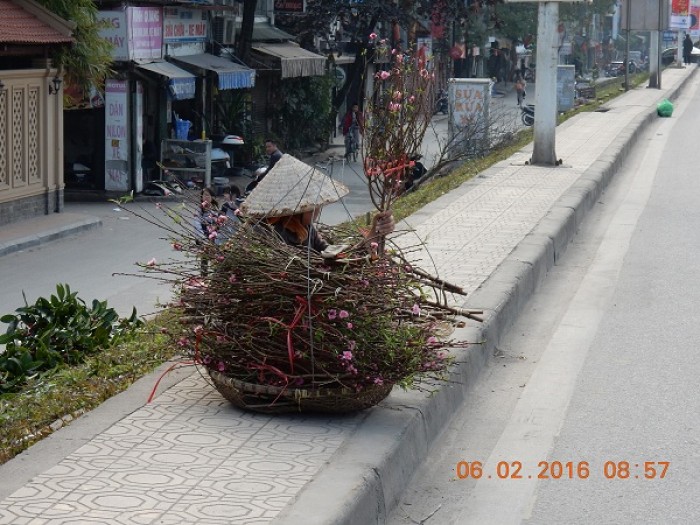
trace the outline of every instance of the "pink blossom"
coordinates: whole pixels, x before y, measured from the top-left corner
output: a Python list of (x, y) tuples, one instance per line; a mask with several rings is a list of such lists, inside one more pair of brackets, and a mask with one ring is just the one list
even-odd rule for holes
[(380, 377), (376, 377), (373, 382), (377, 385), (383, 385), (384, 383), (383, 379)]
[(337, 316), (337, 310), (335, 309), (330, 309), (328, 312), (328, 319), (331, 320), (335, 320)]
[(415, 100), (415, 96), (411, 95), (408, 100), (409, 102), (409, 103), (413, 104), (414, 103), (416, 99)]
[(398, 50), (394, 48), (394, 49), (391, 50), (391, 54), (394, 55), (396, 55), (398, 52)]
[(203, 360), (202, 360), (205, 365), (208, 365), (211, 361), (211, 357), (209, 356), (204, 356)]
[(370, 247), (374, 250), (376, 250), (378, 247), (379, 246), (378, 243), (373, 241), (373, 242), (370, 243)]
[(177, 343), (179, 347), (185, 347), (189, 345), (189, 340), (185, 337), (181, 337), (181, 339), (180, 337)]
[(356, 368), (352, 365), (349, 365), (346, 370), (352, 374), (356, 375), (358, 372)]
[(181, 251), (182, 249), (182, 244), (178, 242), (174, 242), (172, 245), (173, 249), (176, 251)]
[(428, 345), (434, 345), (438, 344), (438, 341), (436, 337), (435, 336), (432, 336), (428, 337), (427, 341), (426, 341)]
[(187, 280), (186, 285), (192, 287), (206, 287), (206, 284), (202, 280), (198, 278), (192, 277)]
[(215, 231), (213, 231), (209, 234), (208, 238), (211, 240), (214, 240), (218, 235), (219, 234)]
[(420, 76), (423, 78), (428, 78), (429, 76), (429, 72), (425, 69), (421, 69), (420, 72)]
[(340, 310), (338, 314), (338, 317), (341, 319), (346, 319), (351, 315), (345, 310)]
[(217, 367), (217, 368), (219, 372), (223, 372), (225, 369), (225, 364), (221, 361), (219, 361)]
[(391, 75), (392, 74), (387, 71), (382, 71), (379, 73), (379, 77), (383, 80), (385, 80), (391, 76)]
[(341, 360), (346, 361), (350, 361), (354, 358), (353, 357), (352, 351), (343, 351), (341, 358)]
[(346, 326), (347, 326), (348, 329), (352, 330), (354, 325), (352, 324), (354, 323), (348, 322)]
[(228, 217), (224, 215), (219, 215), (216, 220), (217, 224), (221, 224), (225, 223), (228, 219)]
[(369, 37), (370, 40), (374, 40), (376, 39), (378, 35), (374, 32), (370, 34)]
[(217, 255), (216, 258), (217, 261), (220, 262), (224, 261), (225, 259), (226, 258), (222, 255)]
[(389, 111), (394, 112), (396, 112), (400, 110), (401, 106), (399, 103), (393, 103), (393, 102), (389, 104)]
[(436, 357), (440, 360), (443, 360), (447, 358), (448, 357), (448, 353), (445, 351), (443, 350), (438, 352)]
[(149, 267), (153, 267), (156, 266), (157, 262), (155, 258), (151, 258), (147, 263), (148, 268)]
[(235, 274), (231, 274), (228, 279), (229, 283), (233, 284), (233, 283), (237, 282), (237, 279)]
[(396, 90), (393, 94), (393, 99), (399, 101), (402, 99), (403, 95), (401, 92), (401, 91)]
[(198, 325), (194, 328), (194, 332), (195, 334), (199, 334), (203, 333), (203, 329), (204, 330), (202, 325)]
[(421, 312), (420, 306), (417, 303), (412, 306), (411, 311), (413, 315), (419, 316)]

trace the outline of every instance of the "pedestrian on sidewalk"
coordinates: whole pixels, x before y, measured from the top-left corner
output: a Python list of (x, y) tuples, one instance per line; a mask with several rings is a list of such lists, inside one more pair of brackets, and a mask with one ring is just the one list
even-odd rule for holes
[(515, 88), (517, 96), (517, 106), (521, 106), (526, 96), (526, 83), (523, 77), (518, 74), (516, 78), (515, 84)]
[(683, 54), (684, 64), (688, 65), (691, 63), (691, 59), (693, 47), (693, 43), (689, 34), (687, 32), (683, 41)]
[(354, 103), (345, 115), (342, 124), (342, 131), (345, 138), (345, 156), (347, 160), (351, 155), (355, 162), (357, 159), (357, 153), (360, 143), (360, 137), (364, 132), (364, 118), (362, 113), (359, 108), (359, 104)]

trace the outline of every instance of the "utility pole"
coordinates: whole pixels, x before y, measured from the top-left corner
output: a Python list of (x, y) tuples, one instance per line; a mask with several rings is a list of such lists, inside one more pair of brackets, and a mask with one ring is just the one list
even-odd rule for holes
[[(557, 107), (558, 103), (557, 93), (558, 38), (559, 2), (574, 2), (579, 0), (552, 0), (538, 2), (538, 31), (537, 38), (535, 107), (534, 138), (533, 156), (531, 160), (532, 164), (547, 166), (555, 166), (559, 165), (555, 150), (555, 138)], [(503, 0), (507, 3), (520, 3), (533, 2), (538, 0)]]
[(532, 163), (537, 165), (554, 166), (558, 164), (555, 148), (555, 138), (557, 107), (557, 77), (558, 47), (557, 30), (559, 18), (559, 5), (557, 1), (539, 2), (536, 64), (537, 70), (535, 101), (534, 141)]

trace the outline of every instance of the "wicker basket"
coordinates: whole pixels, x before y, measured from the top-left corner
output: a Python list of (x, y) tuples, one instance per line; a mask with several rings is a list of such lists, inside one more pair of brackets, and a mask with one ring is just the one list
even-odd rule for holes
[(332, 388), (310, 390), (306, 389), (278, 387), (248, 383), (225, 376), (218, 372), (211, 370), (207, 370), (216, 389), (229, 401), (237, 407), (252, 411), (264, 413), (314, 412), (323, 413), (347, 413), (360, 411), (374, 406), (387, 397), (393, 388), (392, 384), (366, 386), (360, 393), (350, 389)]

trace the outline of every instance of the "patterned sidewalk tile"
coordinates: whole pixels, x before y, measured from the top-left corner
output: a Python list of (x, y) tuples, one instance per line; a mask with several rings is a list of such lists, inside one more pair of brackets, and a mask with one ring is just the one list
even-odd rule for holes
[(206, 379), (195, 374), (172, 388), (154, 402), (128, 416), (3, 501), (0, 507), (0, 524), (41, 523), (109, 524), (172, 523), (248, 524), (265, 523), (275, 516), (330, 458), (355, 427), (360, 416), (337, 419), (312, 417), (276, 416), (243, 413), (233, 407), (208, 385)]

